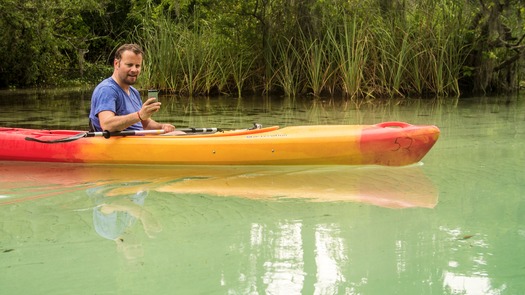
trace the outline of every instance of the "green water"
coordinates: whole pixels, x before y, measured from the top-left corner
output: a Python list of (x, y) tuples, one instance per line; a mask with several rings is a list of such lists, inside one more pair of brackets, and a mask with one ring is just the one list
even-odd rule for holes
[[(525, 97), (436, 101), (422, 100), (356, 104), (351, 102), (325, 101), (248, 98), (241, 101), (228, 98), (204, 100), (160, 96), (166, 108), (156, 117), (161, 121), (171, 119), (179, 127), (245, 127), (256, 121), (265, 125), (346, 124), (368, 124), (391, 120), (400, 120), (415, 124), (436, 124), (443, 132), (438, 142), (420, 164), (401, 168), (367, 167), (166, 167), (68, 165), (0, 162), (0, 294), (523, 294), (525, 287)], [(89, 102), (89, 94), (4, 93), (0, 94), (0, 126), (67, 128), (83, 128)]]

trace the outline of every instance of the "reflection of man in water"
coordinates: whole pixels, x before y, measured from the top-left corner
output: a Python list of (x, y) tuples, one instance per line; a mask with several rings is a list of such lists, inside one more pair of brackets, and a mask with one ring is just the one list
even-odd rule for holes
[(138, 258), (143, 256), (143, 251), (141, 241), (130, 233), (131, 229), (138, 219), (142, 224), (145, 232), (149, 237), (153, 237), (155, 233), (159, 232), (160, 228), (150, 213), (143, 208), (148, 192), (143, 190), (139, 190), (135, 193), (127, 194), (121, 194), (117, 191), (123, 186), (117, 184), (93, 188), (87, 190), (87, 194), (91, 197), (96, 205), (93, 209), (93, 221), (95, 230), (101, 237), (117, 242), (117, 249), (125, 254), (128, 259)]

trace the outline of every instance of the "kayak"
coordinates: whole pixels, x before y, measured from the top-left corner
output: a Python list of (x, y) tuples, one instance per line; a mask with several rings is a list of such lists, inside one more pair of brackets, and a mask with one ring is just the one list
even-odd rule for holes
[(66, 162), (79, 163), (120, 164), (215, 165), (369, 165), (402, 166), (417, 163), (426, 155), (438, 139), (440, 132), (438, 127), (431, 125), (413, 125), (402, 122), (385, 122), (373, 125), (327, 125), (293, 126), (281, 128), (277, 126), (252, 129), (243, 129), (226, 131), (218, 130), (211, 132), (194, 132), (190, 128), (185, 135), (164, 135), (152, 134), (160, 131), (143, 131), (149, 134), (137, 133), (133, 135), (126, 133), (93, 133), (76, 130), (45, 130), (14, 128), (0, 128), (0, 160), (11, 161)]
[(373, 125), (329, 125), (295, 126), (280, 128), (276, 126), (263, 128), (234, 130), (209, 133), (188, 133), (184, 135), (147, 135), (118, 136), (126, 133), (114, 135), (91, 136), (89, 132), (74, 130), (44, 130), (13, 128), (0, 128), (0, 160), (17, 161), (62, 162), (115, 164), (141, 164), (198, 165), (371, 165), (402, 166), (417, 163), (425, 156), (438, 139), (440, 132), (436, 126), (430, 125), (419, 126), (401, 122), (386, 122)]

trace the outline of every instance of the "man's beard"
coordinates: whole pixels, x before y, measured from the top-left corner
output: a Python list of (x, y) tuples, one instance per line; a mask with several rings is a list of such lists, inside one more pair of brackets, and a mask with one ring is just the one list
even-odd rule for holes
[(123, 80), (126, 84), (130, 85), (134, 85), (137, 81), (138, 77), (138, 75), (136, 76), (132, 76), (126, 75), (125, 79)]

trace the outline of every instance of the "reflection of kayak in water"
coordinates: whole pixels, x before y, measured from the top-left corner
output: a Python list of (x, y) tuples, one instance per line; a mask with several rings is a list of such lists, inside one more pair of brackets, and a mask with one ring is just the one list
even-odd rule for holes
[(418, 126), (400, 122), (385, 122), (373, 125), (323, 125), (311, 126), (271, 127), (249, 130), (245, 129), (204, 134), (191, 134), (172, 136), (146, 135), (140, 136), (112, 136), (108, 139), (102, 138), (102, 134), (77, 131), (53, 130), (40, 130), (13, 128), (0, 128), (0, 160), (19, 161), (64, 162), (109, 164), (145, 164), (194, 165), (372, 165), (401, 166), (417, 163), (426, 155), (438, 139), (440, 132), (435, 125)]
[(422, 207), (433, 208), (437, 203), (437, 190), (431, 182), (418, 167), (390, 168), (376, 168), (350, 169), (339, 166), (335, 167), (310, 167), (306, 169), (289, 169), (273, 168), (277, 170), (264, 169), (223, 177), (201, 178), (190, 178), (181, 182), (177, 182), (158, 188), (162, 191), (176, 193), (185, 193), (204, 194), (224, 196), (237, 196), (258, 199), (302, 199), (319, 202), (347, 201), (368, 203), (379, 206), (393, 208)]
[[(50, 188), (44, 196), (54, 190), (73, 189), (79, 190), (109, 184), (127, 184), (118, 186), (107, 192), (107, 196), (127, 194), (132, 194), (142, 190), (153, 190), (172, 193), (201, 194), (271, 200), (289, 198), (320, 202), (346, 201), (366, 203), (384, 207), (395, 208), (421, 207), (432, 208), (437, 204), (438, 192), (432, 182), (424, 175), (419, 166), (393, 167), (365, 166), (361, 167), (341, 166), (179, 166), (175, 167), (157, 166), (120, 166), (60, 164), (0, 162), (0, 186), (8, 188), (34, 186), (38, 182), (40, 192), (45, 187)], [(5, 204), (39, 198), (33, 196), (11, 200), (0, 200), (0, 204)]]

